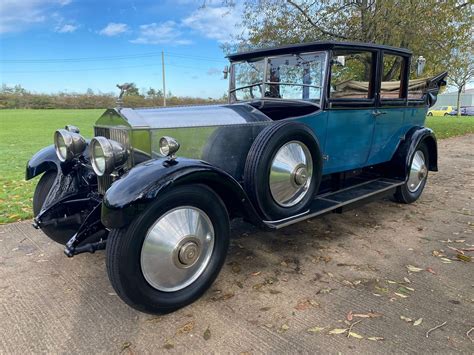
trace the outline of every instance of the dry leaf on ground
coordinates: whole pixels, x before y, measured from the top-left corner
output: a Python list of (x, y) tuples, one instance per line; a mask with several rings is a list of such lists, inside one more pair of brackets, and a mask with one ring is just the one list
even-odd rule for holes
[(421, 268), (416, 267), (412, 265), (408, 265), (406, 266), (409, 271), (412, 272), (420, 272), (424, 270)]
[(319, 333), (328, 327), (320, 327), (317, 326), (307, 329), (307, 332), (312, 333)]
[(348, 331), (348, 328), (336, 328), (329, 331), (329, 334), (343, 334)]
[(416, 320), (413, 324), (415, 326), (417, 326), (421, 324), (423, 320), (423, 318), (420, 318)]

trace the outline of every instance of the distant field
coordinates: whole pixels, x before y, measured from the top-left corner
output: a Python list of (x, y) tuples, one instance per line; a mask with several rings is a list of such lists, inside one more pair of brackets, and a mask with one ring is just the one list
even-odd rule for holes
[[(27, 161), (38, 150), (53, 143), (53, 133), (55, 129), (61, 128), (68, 124), (78, 126), (85, 137), (92, 137), (92, 127), (95, 121), (104, 110), (65, 110), (55, 109), (53, 110), (0, 110), (0, 223), (6, 223), (31, 218), (32, 214), (31, 208), (33, 192), (37, 179), (28, 182), (24, 181), (25, 166)], [(439, 139), (470, 133), (474, 133), (474, 117), (428, 117), (427, 126), (433, 129)]]

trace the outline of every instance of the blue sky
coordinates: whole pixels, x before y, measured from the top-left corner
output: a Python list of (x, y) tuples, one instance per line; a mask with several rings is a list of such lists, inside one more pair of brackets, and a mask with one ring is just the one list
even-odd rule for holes
[(240, 6), (231, 9), (222, 5), (222, 1), (206, 1), (206, 6), (202, 8), (203, 0), (125, 1), (61, 0), (0, 0), (0, 82), (9, 85), (21, 84), (26, 89), (37, 92), (84, 92), (88, 87), (95, 91), (116, 92), (116, 83), (135, 82), (139, 88), (161, 88), (162, 82), (161, 65), (161, 51), (165, 52), (167, 90), (177, 95), (208, 97), (221, 97), (227, 89), (227, 82), (222, 79), (222, 70), (226, 63), (221, 44), (239, 32)]

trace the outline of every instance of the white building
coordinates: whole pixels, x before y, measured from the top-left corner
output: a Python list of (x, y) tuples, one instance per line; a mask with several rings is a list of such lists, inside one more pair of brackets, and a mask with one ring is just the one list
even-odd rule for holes
[[(443, 106), (457, 106), (457, 92), (450, 92), (448, 93), (444, 93), (439, 95), (436, 103), (436, 107)], [(460, 106), (474, 106), (474, 88), (470, 88), (472, 89), (467, 89), (461, 94), (460, 101)]]

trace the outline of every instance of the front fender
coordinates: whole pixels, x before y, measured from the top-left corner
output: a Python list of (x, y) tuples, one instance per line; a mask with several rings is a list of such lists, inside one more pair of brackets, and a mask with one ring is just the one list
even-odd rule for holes
[(136, 166), (120, 179), (113, 183), (104, 196), (101, 215), (102, 223), (108, 228), (121, 228), (127, 225), (163, 193), (176, 186), (196, 183), (205, 184), (212, 188), (223, 200), (230, 212), (239, 211), (250, 221), (256, 224), (261, 224), (261, 219), (240, 184), (230, 175), (224, 171), (203, 161), (179, 158), (171, 162), (164, 159), (157, 159), (145, 162)]
[(46, 171), (56, 169), (54, 170), (59, 171), (61, 164), (56, 154), (54, 145), (50, 145), (42, 149), (35, 154), (28, 162), (26, 167), (25, 178), (27, 181), (37, 176)]
[(429, 163), (428, 167), (430, 171), (438, 171), (438, 161), (437, 142), (435, 134), (431, 129), (424, 127), (412, 127), (406, 134), (404, 139), (399, 146), (396, 152), (390, 161), (389, 165), (392, 175), (393, 173), (398, 177), (407, 179), (410, 168), (410, 159), (417, 147), (422, 141), (427, 145), (429, 156)]

